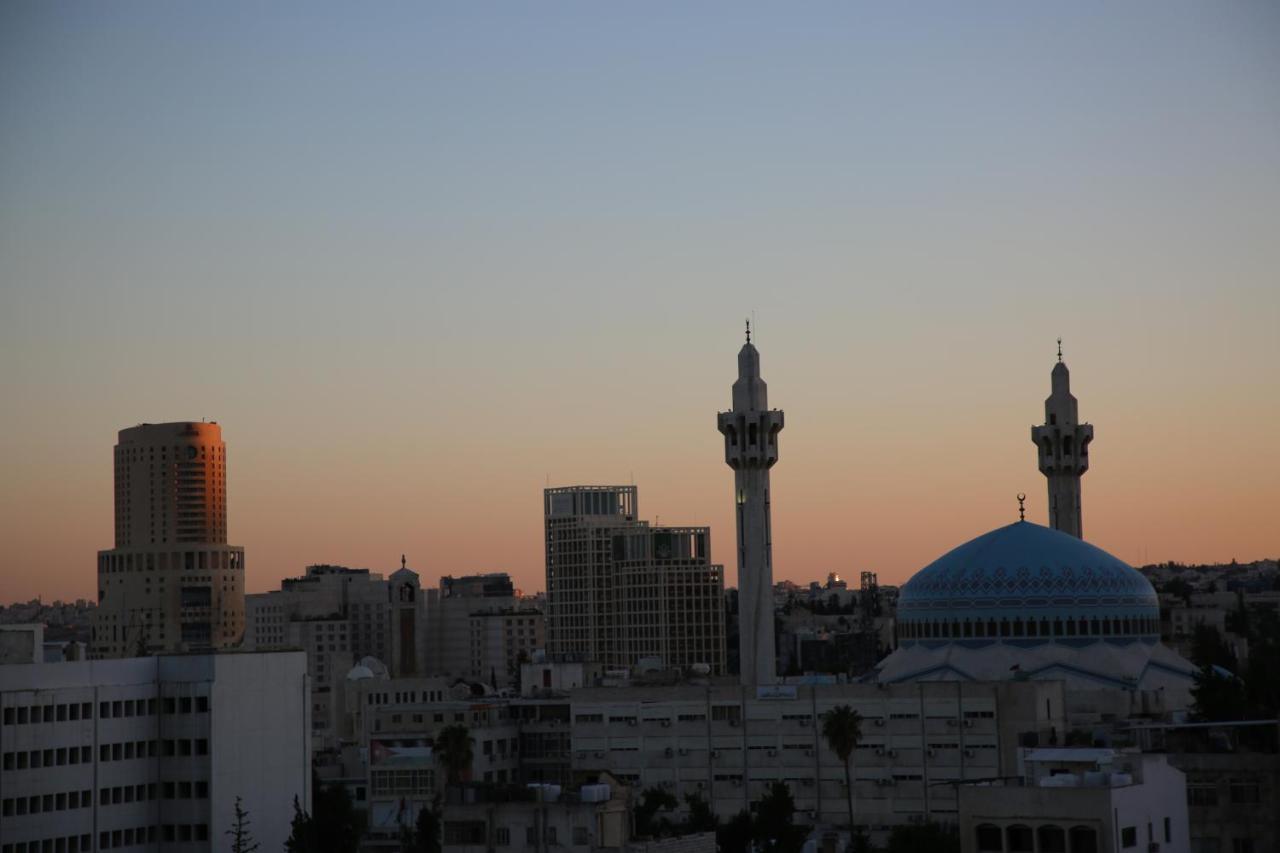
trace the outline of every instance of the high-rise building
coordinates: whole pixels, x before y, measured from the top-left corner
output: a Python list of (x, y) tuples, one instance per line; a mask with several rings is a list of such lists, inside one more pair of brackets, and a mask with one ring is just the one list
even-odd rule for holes
[(507, 687), (517, 682), (521, 661), (531, 659), (534, 651), (545, 646), (545, 622), (542, 611), (519, 596), (506, 572), (458, 577), (443, 576), (437, 590), (427, 590), (427, 620), (429, 636), (427, 670), (430, 674), (469, 678), (493, 683), (495, 687)]
[(1070, 380), (1068, 368), (1062, 360), (1061, 343), (1059, 339), (1058, 360), (1051, 373), (1051, 394), (1045, 401), (1045, 425), (1032, 428), (1032, 439), (1038, 449), (1039, 470), (1047, 477), (1048, 493), (1049, 527), (1082, 539), (1081, 479), (1089, 466), (1088, 447), (1093, 438), (1093, 426), (1079, 423), (1076, 398), (1070, 393)]
[(115, 503), (115, 548), (98, 553), (98, 601), (91, 642), (91, 655), (96, 658), (126, 657), (150, 652), (216, 650), (238, 645), (244, 632), (244, 548), (227, 545), (226, 451), (217, 423), (178, 422), (141, 425), (119, 431), (114, 461)]
[(723, 568), (711, 562), (708, 527), (654, 527), (636, 518), (637, 494), (635, 486), (576, 486), (544, 490), (547, 590), (547, 650), (555, 658), (598, 662), (611, 667), (630, 667), (649, 657), (671, 668), (706, 664), (712, 672), (721, 673), (725, 667), (724, 637)]
[(739, 375), (732, 388), (732, 410), (718, 414), (718, 429), (724, 435), (726, 463), (734, 470), (737, 544), (739, 627), (739, 663), (741, 683), (746, 686), (770, 685), (776, 681), (776, 654), (774, 630), (770, 478), (770, 470), (778, 459), (778, 434), (784, 426), (783, 411), (768, 408), (766, 384), (761, 377), (759, 353), (750, 340), (750, 327), (748, 322), (746, 342), (738, 354)]

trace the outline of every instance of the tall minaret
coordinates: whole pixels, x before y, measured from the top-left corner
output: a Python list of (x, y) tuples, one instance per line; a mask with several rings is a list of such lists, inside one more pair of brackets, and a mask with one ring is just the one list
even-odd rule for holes
[(1049, 522), (1052, 528), (1082, 538), (1081, 478), (1089, 466), (1088, 447), (1093, 437), (1093, 426), (1078, 423), (1076, 398), (1070, 393), (1068, 368), (1062, 360), (1061, 338), (1058, 342), (1058, 362), (1051, 372), (1051, 394), (1045, 401), (1045, 425), (1032, 428), (1032, 438), (1038, 449), (1039, 469), (1048, 479)]
[(775, 659), (769, 470), (778, 460), (777, 435), (784, 426), (783, 411), (768, 409), (766, 383), (760, 378), (759, 353), (750, 341), (750, 324), (748, 320), (745, 343), (738, 355), (739, 376), (732, 389), (732, 411), (718, 413), (718, 428), (725, 438), (725, 461), (735, 472), (739, 621), (740, 679), (744, 686), (770, 685), (776, 682)]

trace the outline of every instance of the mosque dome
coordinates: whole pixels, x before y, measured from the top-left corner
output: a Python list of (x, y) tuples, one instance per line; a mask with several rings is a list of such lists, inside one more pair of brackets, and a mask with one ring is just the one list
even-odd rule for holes
[(897, 613), (899, 645), (950, 643), (985, 645), (994, 641), (1022, 646), (1056, 643), (1085, 645), (1097, 642), (1159, 642), (1159, 605), (1155, 590), (1141, 574), (1111, 554), (1068, 534), (1022, 520), (986, 533), (950, 551), (914, 575), (900, 590)]

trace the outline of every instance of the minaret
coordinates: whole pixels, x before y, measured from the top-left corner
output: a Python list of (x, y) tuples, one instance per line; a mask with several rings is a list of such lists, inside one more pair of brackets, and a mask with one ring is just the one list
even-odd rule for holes
[(777, 435), (784, 426), (783, 411), (768, 409), (766, 383), (760, 378), (759, 353), (750, 341), (750, 325), (748, 320), (745, 343), (738, 355), (739, 376), (732, 389), (732, 411), (718, 413), (718, 427), (725, 440), (725, 461), (735, 472), (739, 621), (740, 681), (745, 686), (771, 685), (776, 681), (775, 658), (769, 471), (778, 459)]
[(1089, 468), (1088, 447), (1093, 437), (1093, 426), (1078, 423), (1076, 398), (1070, 393), (1068, 368), (1062, 360), (1061, 338), (1058, 342), (1058, 362), (1051, 372), (1051, 393), (1045, 402), (1045, 425), (1032, 428), (1032, 438), (1038, 449), (1039, 469), (1048, 479), (1049, 522), (1052, 528), (1082, 538), (1081, 486), (1080, 479)]

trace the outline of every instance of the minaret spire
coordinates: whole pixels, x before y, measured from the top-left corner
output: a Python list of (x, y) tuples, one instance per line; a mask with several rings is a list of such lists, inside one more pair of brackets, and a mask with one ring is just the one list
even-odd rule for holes
[(1039, 468), (1048, 481), (1049, 522), (1053, 528), (1082, 539), (1081, 478), (1089, 466), (1088, 447), (1093, 438), (1093, 426), (1079, 423), (1076, 398), (1070, 393), (1070, 377), (1068, 367), (1062, 359), (1061, 342), (1058, 338), (1058, 360), (1051, 372), (1051, 393), (1045, 402), (1045, 424), (1032, 428), (1032, 440), (1037, 445)]
[(744, 686), (770, 685), (776, 682), (776, 655), (773, 618), (770, 487), (769, 470), (778, 460), (778, 434), (784, 426), (783, 411), (768, 408), (767, 386), (760, 375), (759, 353), (750, 341), (750, 324), (747, 320), (747, 340), (738, 354), (738, 377), (732, 388), (732, 410), (718, 414), (718, 428), (725, 438), (725, 461), (735, 471), (735, 498), (737, 541), (740, 679)]

